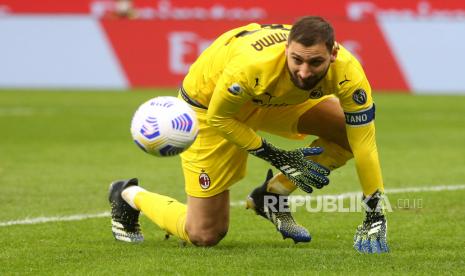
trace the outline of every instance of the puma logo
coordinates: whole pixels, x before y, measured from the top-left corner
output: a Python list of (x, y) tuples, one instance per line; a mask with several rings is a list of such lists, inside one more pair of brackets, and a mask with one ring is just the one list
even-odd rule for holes
[(347, 79), (346, 74), (344, 77), (345, 79), (343, 81), (339, 82), (339, 84), (340, 86), (346, 82), (347, 82), (351, 80)]

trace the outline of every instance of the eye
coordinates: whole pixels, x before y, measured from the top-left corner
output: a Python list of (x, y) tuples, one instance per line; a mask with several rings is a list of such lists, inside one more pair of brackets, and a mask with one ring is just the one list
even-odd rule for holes
[(318, 59), (316, 60), (311, 60), (310, 63), (311, 66), (316, 67), (320, 66), (323, 62), (323, 60)]
[(295, 64), (299, 65), (303, 63), (302, 60), (296, 57), (292, 57), (293, 60)]

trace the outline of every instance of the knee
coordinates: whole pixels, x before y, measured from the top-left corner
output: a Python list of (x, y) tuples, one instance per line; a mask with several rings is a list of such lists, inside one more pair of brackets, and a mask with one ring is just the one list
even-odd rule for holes
[(188, 231), (188, 236), (191, 243), (197, 246), (206, 247), (211, 247), (216, 245), (225, 237), (227, 233), (227, 229), (224, 229), (220, 231), (216, 230), (194, 230)]

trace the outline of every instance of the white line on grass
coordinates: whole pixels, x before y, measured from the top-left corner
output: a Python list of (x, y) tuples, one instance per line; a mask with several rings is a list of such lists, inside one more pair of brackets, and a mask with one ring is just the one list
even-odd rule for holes
[(15, 225), (36, 224), (51, 222), (70, 221), (75, 221), (88, 219), (93, 218), (109, 217), (110, 216), (110, 212), (101, 212), (103, 213), (91, 214), (79, 214), (67, 216), (42, 217), (30, 218), (19, 220), (0, 222), (0, 227)]
[[(94, 214), (78, 214), (66, 216), (43, 217), (29, 218), (18, 220), (0, 222), (0, 227), (3, 227), (15, 225), (20, 225), (37, 224), (51, 222), (74, 221), (84, 220), (94, 218), (109, 217), (111, 212), (107, 212), (103, 212)], [(410, 193), (442, 191), (465, 190), (465, 185), (441, 185), (439, 186), (411, 187), (392, 189), (386, 189), (385, 192), (387, 195), (391, 194)], [(360, 194), (360, 192), (349, 192), (347, 193), (315, 196), (311, 197), (311, 200), (317, 200), (320, 198), (332, 198), (343, 199), (352, 197)], [(246, 201), (233, 201), (230, 205), (234, 207), (237, 206), (244, 206)], [(290, 196), (293, 198), (298, 198), (303, 196)]]

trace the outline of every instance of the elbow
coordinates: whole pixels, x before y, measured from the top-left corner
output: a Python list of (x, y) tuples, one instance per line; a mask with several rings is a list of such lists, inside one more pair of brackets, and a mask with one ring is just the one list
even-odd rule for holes
[(225, 125), (227, 124), (228, 119), (226, 118), (221, 117), (214, 114), (207, 114), (206, 122), (208, 126), (216, 128), (221, 128)]
[(207, 114), (206, 122), (208, 126), (213, 127), (218, 126), (219, 122), (218, 118), (209, 114)]

